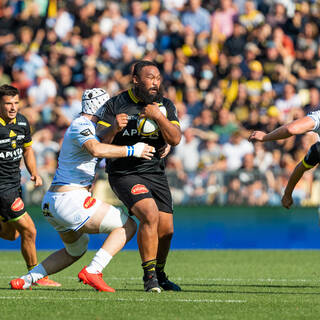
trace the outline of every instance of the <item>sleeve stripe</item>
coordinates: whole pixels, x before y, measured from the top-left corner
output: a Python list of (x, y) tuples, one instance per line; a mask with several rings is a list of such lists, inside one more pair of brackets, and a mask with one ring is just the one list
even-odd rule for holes
[(110, 127), (112, 125), (108, 123), (103, 121), (98, 121), (98, 124), (102, 125), (106, 127)]
[(33, 143), (33, 141), (29, 141), (31, 142), (25, 143), (24, 142), (23, 147), (27, 147), (32, 145)]
[(175, 124), (179, 126), (180, 128), (180, 123), (179, 122), (174, 120), (175, 121), (169, 121), (173, 124)]
[(309, 169), (315, 167), (312, 165), (310, 165), (305, 162), (305, 158), (304, 160), (303, 158), (302, 163), (303, 164), (305, 168)]

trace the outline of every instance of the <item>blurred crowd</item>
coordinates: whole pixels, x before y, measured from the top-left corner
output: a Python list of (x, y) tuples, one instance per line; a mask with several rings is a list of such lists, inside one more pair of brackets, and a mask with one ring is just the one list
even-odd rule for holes
[[(146, 1), (60, 0), (1, 0), (0, 5), (0, 84), (11, 83), (21, 91), (21, 112), (29, 119), (33, 132), (34, 147), (40, 171), (49, 184), (57, 163), (57, 156), (65, 129), (81, 110), (81, 96), (84, 89), (102, 86), (111, 96), (130, 86), (130, 73), (134, 61), (145, 59), (156, 61), (162, 73), (165, 95), (175, 103), (183, 132), (182, 142), (170, 154), (167, 161), (167, 171), (175, 203), (254, 205), (279, 205), (282, 193), (291, 172), (318, 137), (311, 133), (276, 142), (251, 144), (247, 139), (252, 130), (270, 131), (282, 124), (301, 117), (318, 107), (320, 84), (320, 44), (319, 39), (320, 5), (317, 1), (293, 0), (153, 0)], [(293, 195), (297, 205), (318, 205), (319, 183), (317, 170), (304, 175)]]

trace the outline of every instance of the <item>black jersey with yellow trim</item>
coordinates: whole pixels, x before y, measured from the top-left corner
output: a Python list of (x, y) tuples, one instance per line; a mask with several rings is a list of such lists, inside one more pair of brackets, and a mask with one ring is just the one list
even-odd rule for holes
[(20, 186), (21, 177), (20, 168), (20, 163), (23, 156), (23, 148), (27, 147), (32, 145), (32, 140), (30, 130), (30, 126), (26, 118), (22, 115), (18, 113), (16, 117), (12, 123), (7, 123), (0, 117), (0, 191), (6, 190)]
[[(164, 160), (160, 158), (158, 150), (165, 145), (165, 141), (160, 131), (159, 131), (152, 135), (144, 136), (139, 135), (137, 128), (137, 123), (140, 113), (145, 106), (146, 105), (135, 96), (131, 89), (129, 89), (108, 100), (101, 111), (98, 115), (99, 119), (98, 124), (107, 127), (111, 126), (117, 114), (124, 113), (128, 115), (128, 124), (121, 132), (117, 133), (112, 143), (116, 145), (133, 145), (139, 142), (143, 142), (155, 147), (156, 152), (152, 160), (147, 160), (133, 157), (127, 158), (108, 159), (106, 171), (110, 174), (119, 174), (150, 173), (160, 173), (164, 172), (165, 165)], [(169, 99), (163, 97), (162, 101), (158, 101), (158, 103), (166, 108), (168, 120), (174, 124), (180, 126), (175, 106)]]
[(306, 169), (309, 169), (314, 167), (315, 166), (320, 163), (320, 142), (317, 142), (311, 146), (306, 155), (302, 161), (302, 163)]

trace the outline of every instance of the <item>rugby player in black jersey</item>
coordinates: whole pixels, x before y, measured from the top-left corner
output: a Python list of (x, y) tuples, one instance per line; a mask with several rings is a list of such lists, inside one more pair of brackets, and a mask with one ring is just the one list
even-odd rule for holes
[[(15, 240), (21, 235), (21, 252), (27, 265), (28, 271), (37, 265), (37, 258), (35, 242), (36, 238), (36, 228), (30, 216), (26, 211), (24, 203), (21, 197), (21, 187), (20, 182), (21, 178), (20, 167), (22, 156), (35, 187), (42, 186), (42, 180), (37, 172), (35, 156), (32, 147), (32, 142), (29, 123), (25, 117), (18, 113), (19, 101), (19, 93), (16, 88), (8, 85), (2, 85), (0, 88), (0, 237), (7, 240)], [(36, 283), (44, 286), (60, 286), (60, 284), (47, 278), (45, 278)]]
[[(110, 185), (117, 196), (126, 206), (140, 221), (137, 238), (144, 274), (143, 278), (145, 291), (152, 292), (161, 292), (160, 286), (165, 290), (181, 291), (180, 287), (169, 280), (164, 271), (166, 261), (174, 229), (173, 224), (173, 212), (172, 199), (165, 173), (165, 167), (163, 150), (167, 145), (175, 146), (180, 142), (181, 132), (175, 106), (170, 100), (163, 97), (160, 71), (155, 63), (148, 61), (139, 61), (134, 65), (132, 77), (133, 87), (111, 98), (98, 113), (99, 118), (97, 130), (99, 136), (103, 142), (121, 145), (129, 145), (142, 141), (156, 148), (155, 156), (151, 160), (137, 159), (107, 159), (107, 170)], [(142, 115), (157, 122), (159, 129), (154, 135), (146, 136), (139, 135), (137, 128), (137, 121)], [(160, 105), (166, 107), (167, 117), (159, 109)]]

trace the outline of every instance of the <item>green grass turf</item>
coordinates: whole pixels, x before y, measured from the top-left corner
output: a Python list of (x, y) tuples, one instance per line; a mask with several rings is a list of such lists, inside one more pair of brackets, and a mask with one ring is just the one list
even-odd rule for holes
[[(98, 293), (88, 286), (77, 282), (77, 274), (84, 265), (88, 264), (94, 253), (90, 251), (79, 261), (67, 269), (51, 277), (63, 284), (58, 289), (38, 287), (32, 290), (20, 291), (9, 290), (8, 284), (11, 279), (25, 273), (25, 267), (20, 252), (4, 251), (0, 252), (0, 319), (46, 319), (50, 320), (67, 319), (216, 319), (238, 319), (242, 320), (273, 319), (281, 320), (304, 319), (320, 319), (320, 251), (227, 251), (172, 251), (168, 260), (167, 271), (171, 279), (181, 285), (183, 291), (178, 293), (168, 292), (153, 294), (143, 292), (142, 277), (138, 252), (134, 251), (124, 251), (119, 253), (105, 270), (104, 277), (107, 283), (117, 289), (116, 293)], [(49, 252), (38, 251), (39, 259), (45, 258)]]

